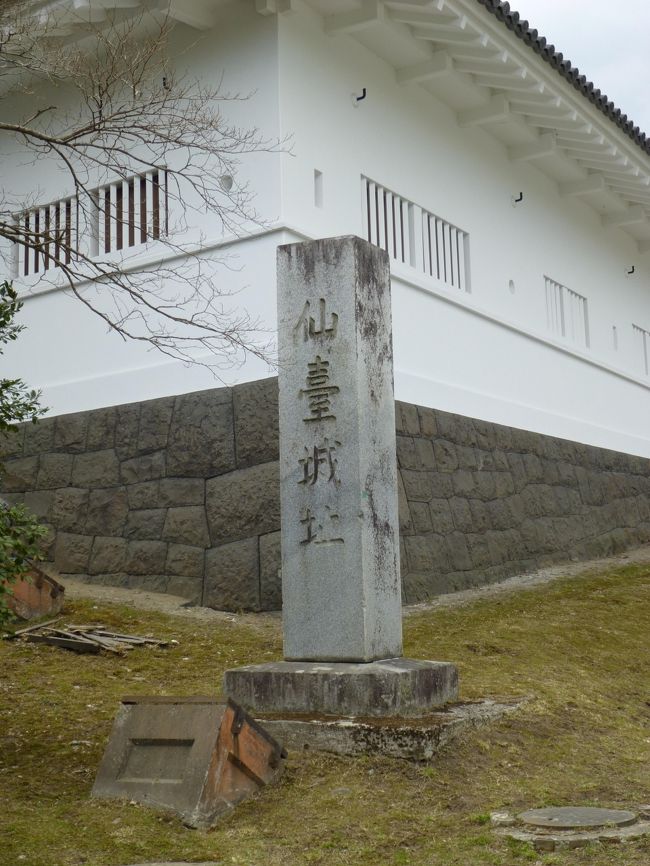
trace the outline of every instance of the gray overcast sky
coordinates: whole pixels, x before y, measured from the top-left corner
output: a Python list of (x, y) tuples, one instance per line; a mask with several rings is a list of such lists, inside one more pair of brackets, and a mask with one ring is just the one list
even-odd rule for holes
[(511, 0), (511, 8), (517, 11), (584, 74), (645, 132), (650, 136), (650, 0), (522, 0)]

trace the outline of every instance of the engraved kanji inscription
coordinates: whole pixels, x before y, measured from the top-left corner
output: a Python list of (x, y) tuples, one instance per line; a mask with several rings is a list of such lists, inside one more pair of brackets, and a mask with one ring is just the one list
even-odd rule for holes
[(305, 456), (299, 460), (303, 474), (298, 483), (312, 486), (316, 484), (319, 479), (326, 482), (330, 482), (337, 486), (341, 483), (338, 471), (338, 462), (336, 456), (337, 446), (341, 446), (341, 442), (334, 440), (332, 444), (326, 436), (322, 444), (304, 448)]
[(338, 314), (334, 313), (330, 313), (329, 325), (327, 321), (326, 300), (320, 297), (318, 304), (317, 319), (311, 313), (311, 303), (308, 299), (304, 306), (303, 310), (294, 330), (302, 330), (304, 342), (311, 338), (323, 336), (328, 337), (335, 337), (337, 332), (338, 322)]
[(300, 390), (300, 396), (307, 396), (310, 415), (302, 420), (307, 422), (318, 421), (329, 418), (336, 419), (331, 409), (331, 396), (339, 392), (338, 386), (330, 385), (329, 361), (323, 359), (318, 354), (314, 361), (308, 363), (308, 371), (306, 379), (307, 387)]
[(339, 514), (331, 509), (329, 506), (325, 506), (325, 515), (322, 521), (315, 515), (312, 508), (305, 508), (299, 522), (305, 527), (305, 536), (299, 544), (304, 545), (313, 543), (317, 544), (344, 543), (344, 539), (338, 535)]
[(307, 508), (304, 512), (304, 516), (300, 518), (300, 522), (305, 528), (306, 537), (299, 543), (304, 544), (311, 543), (315, 537), (315, 531), (313, 525), (317, 519), (313, 515), (311, 509)]

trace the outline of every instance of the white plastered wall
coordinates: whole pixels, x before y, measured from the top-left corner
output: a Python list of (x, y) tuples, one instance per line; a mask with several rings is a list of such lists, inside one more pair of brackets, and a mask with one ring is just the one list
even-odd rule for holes
[[(281, 111), (283, 130), (294, 134), (294, 156), (283, 164), (283, 195), (286, 221), (315, 236), (362, 232), (361, 174), (470, 233), (471, 294), (450, 288), (400, 263), (393, 265), (393, 314), (397, 397), (421, 404), (650, 457), (650, 386), (632, 333), (632, 322), (650, 330), (650, 270), (631, 238), (616, 229), (602, 227), (598, 214), (580, 201), (560, 197), (556, 184), (530, 164), (510, 162), (504, 147), (480, 128), (461, 128), (454, 113), (425, 90), (396, 85), (394, 70), (348, 35), (326, 36), (320, 18), (297, 2), (298, 11), (280, 18)], [(546, 326), (545, 275), (588, 298), (590, 345), (582, 347), (552, 335)], [(315, 205), (314, 170), (322, 171), (322, 206)], [(368, 96), (354, 108), (351, 94), (365, 89)], [(523, 202), (513, 208), (512, 197), (524, 192)], [(628, 278), (624, 273), (633, 262), (636, 274)], [(613, 326), (617, 327), (618, 349), (614, 349)]]
[[(54, 288), (35, 278), (17, 278), (10, 265), (6, 268), (25, 304), (20, 319), (28, 327), (3, 356), (3, 370), (43, 390), (43, 403), (55, 414), (185, 392), (262, 377), (273, 372), (267, 364), (249, 355), (243, 367), (237, 364), (216, 370), (219, 379), (200, 366), (189, 366), (170, 359), (142, 343), (123, 340), (68, 292)], [(248, 310), (253, 318), (261, 320), (264, 328), (254, 335), (261, 341), (274, 338), (276, 311), (275, 284), (275, 246), (285, 238), (281, 231), (280, 160), (279, 152), (260, 152), (242, 157), (238, 180), (255, 192), (254, 207), (260, 218), (259, 224), (252, 224), (238, 237), (222, 229), (221, 222), (203, 208), (186, 209), (181, 221), (174, 202), (170, 200), (170, 224), (175, 244), (201, 242), (205, 259), (225, 259), (226, 265), (215, 271), (218, 291), (228, 293), (221, 302), (226, 310)], [(171, 35), (178, 70), (214, 87), (221, 82), (222, 91), (248, 98), (222, 104), (229, 122), (246, 130), (254, 126), (265, 140), (279, 140), (277, 20), (256, 14), (254, 4), (236, 2), (223, 10), (216, 28), (202, 33), (178, 24)], [(4, 189), (9, 181), (17, 200), (42, 205), (71, 193), (69, 180), (63, 172), (55, 172), (49, 160), (27, 158), (17, 142), (7, 139), (0, 141)], [(166, 257), (174, 252), (155, 242), (133, 249), (135, 271), (139, 261), (149, 270), (163, 258), (165, 267), (173, 267), (182, 257), (169, 261)], [(106, 290), (82, 284), (79, 289), (84, 296), (96, 297)], [(40, 91), (37, 98), (46, 103), (49, 95)]]
[[(619, 230), (602, 228), (598, 214), (577, 200), (560, 198), (556, 185), (531, 165), (509, 162), (504, 148), (481, 129), (462, 129), (452, 111), (422, 89), (398, 87), (393, 69), (348, 36), (325, 36), (320, 19), (296, 0), (297, 11), (279, 17), (258, 15), (248, 0), (225, 7), (219, 26), (204, 35), (178, 27), (179, 46), (196, 42), (183, 56), (192, 73), (216, 81), (224, 74), (225, 88), (254, 94), (235, 108), (242, 126), (256, 125), (269, 137), (291, 135), (290, 154), (259, 154), (245, 161), (241, 169), (257, 193), (256, 206), (266, 222), (252, 238), (226, 241), (208, 213), (190, 213), (192, 226), (212, 257), (231, 252), (235, 269), (222, 272), (228, 289), (240, 292), (231, 299), (262, 319), (272, 334), (275, 327), (275, 247), (281, 243), (328, 235), (362, 234), (361, 178), (363, 174), (470, 233), (472, 293), (461, 293), (398, 263), (393, 268), (393, 310), (397, 398), (650, 457), (648, 385), (632, 335), (632, 322), (650, 330), (650, 271), (629, 237)], [(189, 391), (220, 384), (198, 367), (189, 368), (114, 336), (76, 300), (38, 286), (25, 292), (24, 320), (29, 329), (5, 356), (6, 371), (44, 389), (44, 401), (56, 414)], [(588, 298), (591, 346), (582, 348), (552, 337), (546, 326), (544, 274)], [(41, 202), (65, 192), (46, 164), (24, 165), (14, 147), (1, 155), (6, 173), (36, 192)], [(252, 358), (244, 367), (221, 371), (224, 383), (251, 380), (273, 372)], [(322, 202), (315, 202), (314, 171), (322, 172)], [(366, 87), (368, 96), (359, 107), (353, 107), (351, 94)], [(510, 197), (524, 191), (524, 202), (513, 208)], [(618, 350), (613, 346), (612, 325), (618, 328)], [(636, 268), (633, 279), (623, 275), (632, 262)]]

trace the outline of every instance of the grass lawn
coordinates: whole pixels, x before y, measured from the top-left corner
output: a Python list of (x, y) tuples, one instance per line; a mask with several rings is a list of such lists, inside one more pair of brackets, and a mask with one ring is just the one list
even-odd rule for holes
[(147, 861), (212, 861), (245, 866), (275, 866), (279, 864), (473, 866), (534, 863), (645, 866), (650, 862), (650, 841), (542, 855), (494, 836), (486, 822), (490, 810), (573, 804), (625, 807), (650, 801), (650, 565), (625, 567), (450, 609), (417, 612), (405, 619), (405, 656), (455, 661), (460, 669), (462, 698), (532, 695), (532, 701), (504, 720), (472, 733), (427, 765), (380, 758), (352, 759), (313, 753), (291, 755), (282, 781), (241, 806), (209, 834), (185, 829), (177, 819), (125, 803), (90, 800), (89, 794), (120, 698), (124, 694), (218, 694), (224, 668), (281, 658), (280, 621), (210, 623), (89, 601), (69, 603), (65, 612), (68, 622), (101, 622), (120, 630), (178, 640), (166, 649), (137, 649), (127, 656), (81, 656), (48, 646), (0, 642), (0, 865), (5, 866), (116, 866)]

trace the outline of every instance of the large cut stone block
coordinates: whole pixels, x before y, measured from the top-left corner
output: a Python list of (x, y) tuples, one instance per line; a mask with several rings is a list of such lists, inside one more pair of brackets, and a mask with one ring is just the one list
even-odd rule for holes
[(260, 610), (259, 556), (258, 541), (255, 537), (224, 545), (206, 551), (205, 560), (205, 587), (203, 605), (222, 610)]
[(91, 451), (108, 449), (113, 447), (115, 443), (115, 435), (117, 414), (114, 406), (92, 411), (89, 416), (86, 444), (87, 449)]
[(233, 423), (232, 396), (229, 388), (187, 394), (176, 398), (169, 434), (167, 453), (167, 468), (169, 476), (208, 477), (217, 475), (235, 469), (235, 453)]
[(458, 672), (454, 665), (446, 662), (426, 661), (399, 658), (367, 663), (279, 662), (247, 666), (226, 671), (224, 677), (224, 692), (235, 701), (254, 713), (303, 714), (321, 714), (339, 716), (423, 716), (432, 710), (456, 699), (458, 694)]
[(236, 471), (207, 481), (206, 486), (206, 510), (212, 545), (219, 545), (278, 530), (280, 523), (280, 509), (279, 494), (280, 482), (277, 461)]
[(165, 474), (165, 453), (161, 451), (125, 460), (121, 465), (121, 479), (123, 483), (132, 484), (154, 480), (162, 478)]
[(174, 408), (174, 397), (169, 397), (144, 402), (141, 407), (137, 444), (138, 453), (145, 453), (157, 451), (167, 446), (169, 430)]
[(117, 487), (106, 489), (91, 490), (89, 495), (86, 531), (90, 534), (105, 536), (121, 536), (128, 513), (128, 499), (125, 487)]
[(13, 459), (7, 462), (4, 469), (1, 481), (3, 491), (8, 492), (24, 492), (35, 488), (39, 463), (39, 456), (30, 457)]
[(152, 575), (163, 574), (167, 555), (167, 544), (160, 541), (128, 541), (125, 569), (130, 575)]
[(205, 500), (205, 480), (200, 478), (162, 478), (159, 484), (157, 503), (160, 507), (172, 507), (198, 505), (203, 505)]
[(165, 509), (155, 509), (130, 510), (127, 519), (126, 525), (124, 531), (124, 537), (133, 540), (161, 540), (163, 528), (167, 513)]
[(58, 530), (74, 532), (84, 532), (88, 510), (89, 490), (70, 487), (65, 487), (49, 495), (54, 497), (51, 509), (52, 521)]
[(28, 509), (40, 520), (47, 523), (52, 517), (53, 507), (53, 503), (55, 495), (52, 491), (40, 491), (28, 492), (20, 497)]
[(52, 489), (64, 487), (70, 484), (73, 464), (73, 454), (47, 453), (49, 454), (41, 454), (37, 479), (37, 487), (40, 489)]
[(209, 546), (209, 538), (204, 506), (184, 506), (183, 507), (169, 508), (163, 528), (162, 537), (166, 541), (203, 547)]
[(128, 502), (129, 508), (138, 510), (145, 509), (152, 509), (162, 507), (162, 503), (159, 502), (159, 489), (160, 481), (156, 480), (151, 481), (137, 482), (132, 484), (127, 487)]
[(56, 417), (56, 421), (54, 439), (54, 447), (58, 451), (82, 453), (86, 447), (86, 440), (89, 416), (88, 413), (75, 413)]
[(137, 454), (137, 441), (139, 429), (139, 421), (141, 408), (141, 404), (136, 403), (134, 404), (128, 404), (116, 407), (115, 446), (116, 452), (122, 461)]
[(165, 592), (170, 595), (178, 596), (185, 599), (193, 605), (202, 605), (203, 582), (201, 577), (171, 576), (167, 582)]
[(392, 360), (390, 281), (388, 254), (358, 238), (343, 237), (285, 246), (278, 249), (278, 301), (280, 448), (282, 558), (285, 658), (294, 660), (367, 661), (401, 656), (401, 629), (396, 452)]
[(93, 540), (90, 536), (59, 532), (57, 536), (54, 559), (57, 569), (62, 573), (86, 573)]
[(127, 543), (125, 539), (114, 537), (96, 537), (93, 542), (90, 559), (89, 574), (119, 573), (123, 571), (126, 555)]
[(203, 548), (180, 544), (169, 544), (166, 565), (166, 571), (169, 575), (200, 579), (203, 577), (204, 569), (205, 552)]
[(72, 483), (79, 487), (110, 487), (119, 483), (120, 467), (119, 461), (113, 449), (108, 449), (103, 451), (80, 454), (75, 457), (72, 475)]
[(280, 531), (259, 536), (260, 586), (260, 599), (262, 611), (281, 610), (282, 606), (281, 579), (281, 548)]
[(233, 390), (234, 422), (237, 464), (239, 468), (278, 460), (278, 381), (273, 378), (238, 385)]
[(0, 460), (3, 461), (12, 458), (24, 456), (24, 450), (25, 434), (27, 425), (24, 424), (13, 429), (6, 430), (0, 440)]

